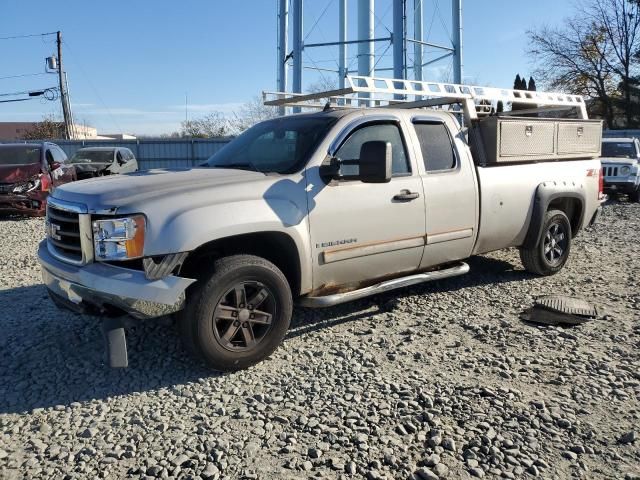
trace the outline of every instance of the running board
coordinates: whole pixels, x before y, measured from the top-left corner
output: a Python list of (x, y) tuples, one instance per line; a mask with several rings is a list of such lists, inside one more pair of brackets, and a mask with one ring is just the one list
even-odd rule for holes
[(427, 272), (398, 278), (360, 289), (342, 293), (318, 297), (303, 297), (298, 300), (298, 304), (303, 307), (316, 308), (328, 307), (352, 301), (376, 294), (425, 282), (467, 274), (470, 268), (468, 264), (462, 262), (454, 266), (446, 269)]

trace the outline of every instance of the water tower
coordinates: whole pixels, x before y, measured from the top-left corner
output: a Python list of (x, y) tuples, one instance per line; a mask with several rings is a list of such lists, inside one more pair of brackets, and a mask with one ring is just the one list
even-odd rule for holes
[[(352, 74), (422, 80), (425, 67), (441, 62), (451, 62), (451, 78), (447, 80), (456, 83), (463, 83), (462, 36), (462, 0), (443, 0), (450, 3), (451, 15), (445, 20), (439, 10), (439, 0), (435, 4), (435, 11), (425, 12), (428, 0), (338, 0), (336, 40), (325, 42), (305, 42), (304, 14), (305, 0), (278, 0), (277, 90), (283, 92), (301, 93), (303, 89), (303, 71), (307, 69), (324, 71), (334, 76), (338, 88), (344, 88), (345, 75)], [(304, 61), (304, 53), (330, 47), (338, 49), (336, 68), (328, 69)], [(435, 14), (440, 16), (441, 23), (450, 22), (448, 34), (450, 42), (436, 43), (429, 40), (429, 32), (425, 33), (425, 18), (431, 19), (428, 25), (432, 26)], [(385, 27), (388, 35), (375, 37), (375, 22), (380, 19), (376, 14), (376, 4), (386, 4), (386, 10), (392, 9), (392, 28)], [(385, 52), (392, 48), (392, 66), (376, 68)], [(357, 67), (348, 61), (349, 48), (357, 48)], [(349, 22), (348, 12), (353, 12), (355, 2), (357, 22)], [(436, 56), (425, 60), (424, 52), (427, 48), (432, 52), (440, 52)], [(347, 27), (355, 25), (355, 38), (350, 38)], [(411, 65), (407, 64), (408, 56), (412, 56)], [(291, 69), (291, 81), (287, 78)], [(323, 13), (329, 8), (328, 3)]]

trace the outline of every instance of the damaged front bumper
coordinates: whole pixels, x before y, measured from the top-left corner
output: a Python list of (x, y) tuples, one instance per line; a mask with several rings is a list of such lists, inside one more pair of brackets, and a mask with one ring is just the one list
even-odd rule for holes
[(182, 309), (185, 301), (185, 291), (195, 280), (174, 276), (169, 276), (156, 280), (147, 279), (144, 272), (96, 262), (81, 266), (72, 265), (61, 261), (52, 256), (45, 240), (39, 244), (38, 256), (42, 269), (43, 282), (49, 291), (51, 298), (58, 307), (80, 313), (103, 316), (102, 327), (105, 338), (108, 362), (111, 367), (128, 367), (126, 340), (124, 328), (127, 324), (125, 315), (138, 319), (154, 318), (170, 314)]
[(0, 193), (0, 213), (36, 216), (44, 216), (46, 207), (46, 194), (42, 195), (40, 191), (34, 194), (28, 194)]
[(61, 301), (57, 303), (77, 312), (109, 316), (126, 314), (139, 319), (154, 318), (173, 313), (182, 309), (185, 301), (185, 290), (196, 280), (173, 276), (168, 276), (159, 280), (148, 280), (142, 271), (134, 270), (97, 262), (81, 266), (72, 265), (61, 261), (52, 256), (44, 240), (39, 246), (38, 255), (42, 270), (43, 284)]

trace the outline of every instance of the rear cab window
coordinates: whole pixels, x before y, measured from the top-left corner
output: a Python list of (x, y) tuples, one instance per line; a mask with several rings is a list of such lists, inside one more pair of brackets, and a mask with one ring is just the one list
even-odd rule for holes
[(427, 172), (444, 172), (453, 170), (457, 168), (457, 160), (452, 141), (449, 131), (444, 123), (436, 121), (427, 121), (415, 120), (413, 123), (420, 146), (425, 167)]

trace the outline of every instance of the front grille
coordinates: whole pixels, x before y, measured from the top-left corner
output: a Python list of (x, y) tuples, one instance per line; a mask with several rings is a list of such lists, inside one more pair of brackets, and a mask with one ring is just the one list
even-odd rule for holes
[(605, 166), (604, 168), (603, 166), (603, 173), (605, 177), (610, 176), (618, 176), (618, 167), (614, 167), (608, 166), (610, 167)]
[(79, 214), (77, 213), (57, 208), (49, 203), (47, 206), (47, 237), (49, 245), (56, 253), (59, 256), (77, 263), (83, 260), (80, 235), (80, 229)]
[(15, 186), (14, 184), (0, 184), (0, 194), (7, 194), (12, 193)]

